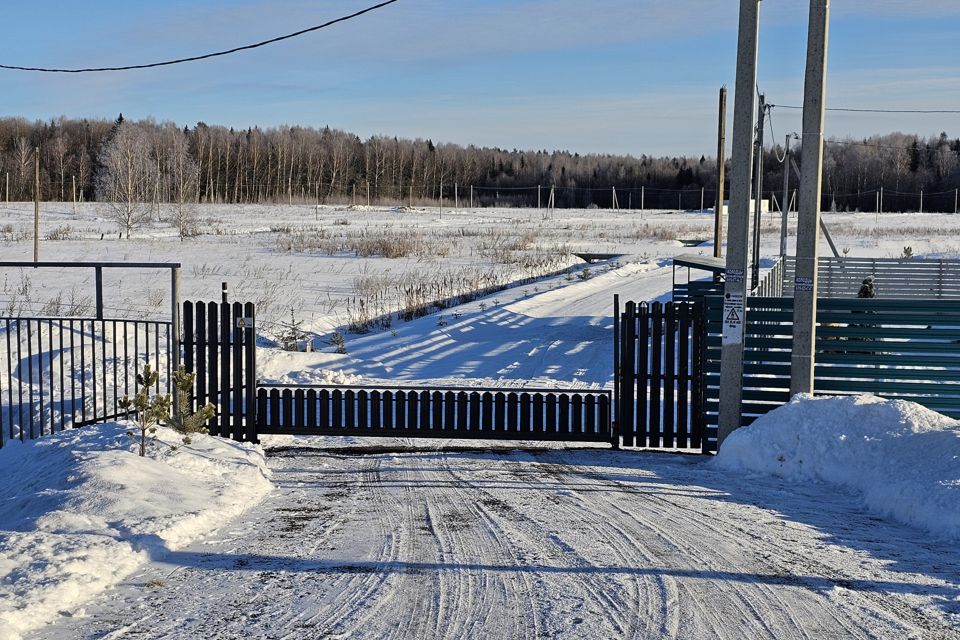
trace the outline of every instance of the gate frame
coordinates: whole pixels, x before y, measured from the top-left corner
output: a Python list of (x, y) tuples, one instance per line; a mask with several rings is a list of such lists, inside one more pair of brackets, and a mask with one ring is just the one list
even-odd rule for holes
[[(94, 269), (95, 305), (93, 318), (41, 317), (23, 317), (5, 316), (6, 320), (15, 321), (19, 319), (34, 321), (61, 321), (68, 320), (86, 322), (131, 322), (131, 320), (119, 318), (106, 318), (104, 312), (103, 269), (164, 270), (169, 270), (171, 299), (170, 311), (169, 350), (167, 354), (169, 361), (171, 376), (179, 368), (181, 333), (180, 320), (181, 263), (126, 262), (106, 261), (0, 261), (0, 270), (9, 269)], [(178, 401), (178, 391), (172, 379), (168, 381), (174, 404)], [(81, 424), (71, 423), (74, 428), (114, 417), (105, 415), (98, 420), (86, 421)], [(24, 425), (20, 425), (21, 439), (23, 439)], [(0, 433), (0, 448), (5, 441)], [(29, 432), (33, 433), (32, 417)], [(148, 321), (147, 322), (165, 323), (165, 321)], [(12, 415), (13, 406), (10, 410)]]

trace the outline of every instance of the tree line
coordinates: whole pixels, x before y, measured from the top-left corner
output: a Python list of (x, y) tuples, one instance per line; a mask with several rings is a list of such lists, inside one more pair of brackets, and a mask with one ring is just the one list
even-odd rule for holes
[[(174, 203), (182, 212), (192, 203), (344, 202), (394, 204), (435, 202), (440, 197), (467, 202), (470, 184), (475, 206), (536, 205), (536, 196), (529, 187), (555, 188), (555, 207), (611, 206), (615, 186), (620, 207), (639, 208), (641, 197), (646, 208), (675, 208), (680, 191), (706, 192), (708, 207), (716, 189), (716, 162), (714, 158), (634, 156), (490, 148), (375, 135), (365, 139), (339, 129), (292, 126), (237, 129), (200, 122), (190, 128), (147, 120), (129, 121), (121, 116), (115, 120), (62, 118), (32, 122), (22, 118), (0, 118), (0, 176), (6, 200), (20, 201), (33, 199), (35, 149), (39, 148), (41, 196), (46, 201), (127, 201), (127, 216), (136, 216), (136, 203)], [(885, 210), (915, 209), (907, 195), (922, 191), (943, 196), (940, 203), (931, 195), (929, 210), (953, 210), (953, 198), (946, 193), (960, 186), (960, 141), (944, 134), (928, 138), (896, 133), (827, 144), (824, 172), (825, 207), (872, 210), (875, 189), (885, 188)], [(778, 193), (783, 182), (781, 146), (765, 150), (764, 191)], [(699, 193), (685, 202), (699, 200)]]

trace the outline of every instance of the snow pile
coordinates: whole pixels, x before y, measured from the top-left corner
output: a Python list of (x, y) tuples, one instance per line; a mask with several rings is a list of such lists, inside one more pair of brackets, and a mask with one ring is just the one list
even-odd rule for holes
[(195, 434), (191, 444), (174, 448), (183, 442), (178, 434), (162, 427), (144, 459), (136, 454), (137, 443), (122, 424), (110, 423), (65, 432), (24, 444), (11, 443), (0, 452), (0, 636), (4, 640), (14, 639), (63, 615), (83, 614), (79, 606), (103, 590), (113, 586), (150, 558), (157, 558), (218, 527), (260, 501), (272, 488), (261, 447)]
[(714, 463), (723, 469), (774, 474), (792, 481), (822, 481), (841, 485), (862, 494), (867, 507), (877, 513), (949, 538), (960, 538), (960, 423), (914, 403), (869, 396), (815, 398), (799, 394), (788, 404), (762, 417), (750, 426), (736, 431), (724, 443)]

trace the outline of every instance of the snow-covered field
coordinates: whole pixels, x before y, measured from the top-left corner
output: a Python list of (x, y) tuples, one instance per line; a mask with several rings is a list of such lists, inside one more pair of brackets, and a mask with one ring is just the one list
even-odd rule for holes
[[(399, 637), (960, 638), (960, 556), (955, 549), (957, 440), (955, 423), (909, 408), (880, 410), (866, 403), (826, 417), (790, 405), (740, 436), (754, 456), (723, 452), (718, 460), (554, 446), (495, 449), (491, 444), (399, 440), (269, 439), (267, 463), (275, 489), (259, 504), (265, 487), (255, 449), (216, 451), (243, 458), (229, 471), (203, 467), (196, 472), (197, 494), (183, 489), (182, 463), (208, 459), (184, 451), (160, 461), (138, 461), (122, 449), (123, 431), (111, 426), (0, 450), (0, 555), (1, 620), (46, 625), (29, 638), (239, 638)], [(103, 206), (44, 205), (42, 234), (68, 238), (41, 242), (43, 259), (181, 261), (185, 299), (219, 299), (221, 281), (229, 281), (231, 298), (258, 302), (263, 336), (258, 362), (260, 378), (300, 382), (363, 379), (498, 385), (610, 386), (612, 379), (612, 299), (664, 299), (672, 285), (668, 257), (712, 248), (684, 249), (678, 240), (712, 236), (712, 216), (696, 212), (556, 211), (552, 219), (535, 210), (406, 210), (296, 206), (198, 207), (205, 235), (180, 241), (166, 224), (153, 224), (131, 240), (119, 240)], [(896, 257), (909, 245), (915, 255), (960, 257), (960, 218), (949, 215), (825, 214), (836, 242), (852, 256)], [(26, 313), (67, 309), (67, 301), (90, 304), (93, 275), (26, 270), (5, 272), (0, 307)], [(107, 276), (108, 313), (141, 317), (168, 313), (167, 274), (126, 272)], [(456, 300), (423, 316), (351, 334), (350, 324), (479, 282), (497, 286), (533, 277), (537, 279), (477, 298)], [(31, 259), (32, 205), (0, 205), (0, 248), (6, 261)], [(272, 346), (292, 311), (315, 336), (315, 353), (287, 352)], [(92, 554), (60, 561), (58, 536), (90, 543)], [(622, 258), (586, 267), (570, 251), (624, 254)], [(42, 452), (56, 460), (33, 484), (23, 484)], [(778, 220), (765, 219), (765, 254), (776, 253)], [(843, 445), (815, 447), (817, 424)], [(337, 353), (328, 340), (335, 329), (345, 333), (345, 353)], [(144, 482), (154, 486), (162, 507), (145, 505)], [(902, 464), (876, 468), (896, 452), (910, 452)], [(75, 587), (55, 605), (61, 577)], [(241, 468), (261, 475), (258, 481), (233, 479)], [(384, 242), (402, 247), (403, 256), (385, 257)], [(849, 464), (869, 454), (870, 470)], [(96, 543), (117, 556), (106, 563)], [(939, 510), (941, 524), (921, 516)], [(253, 489), (223, 487), (249, 481)]]

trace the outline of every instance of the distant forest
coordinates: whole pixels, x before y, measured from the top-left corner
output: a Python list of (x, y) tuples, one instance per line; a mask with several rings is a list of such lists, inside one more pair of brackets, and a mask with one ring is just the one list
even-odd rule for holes
[[(282, 203), (347, 202), (383, 204), (424, 204), (459, 197), (461, 205), (468, 204), (472, 185), (475, 206), (537, 206), (537, 185), (542, 185), (541, 201), (545, 206), (553, 185), (556, 207), (611, 206), (614, 186), (620, 208), (698, 208), (702, 193), (708, 208), (716, 196), (716, 163), (714, 158), (633, 156), (489, 148), (376, 135), (365, 140), (339, 129), (290, 126), (236, 129), (201, 122), (189, 128), (151, 120), (129, 121), (120, 116), (117, 120), (67, 119), (31, 122), (22, 118), (0, 118), (0, 192), (6, 200), (20, 201), (33, 199), (35, 148), (40, 147), (41, 197), (46, 201), (105, 200), (116, 197), (117, 176), (106, 176), (124, 158), (130, 190), (125, 197), (151, 202)], [(824, 173), (824, 208), (873, 211), (880, 187), (884, 188), (884, 210), (918, 210), (919, 192), (924, 191), (924, 210), (954, 212), (956, 188), (960, 187), (960, 140), (943, 135), (927, 138), (895, 133), (862, 140), (831, 141), (827, 146)], [(764, 192), (779, 195), (783, 185), (782, 147), (765, 150)]]

